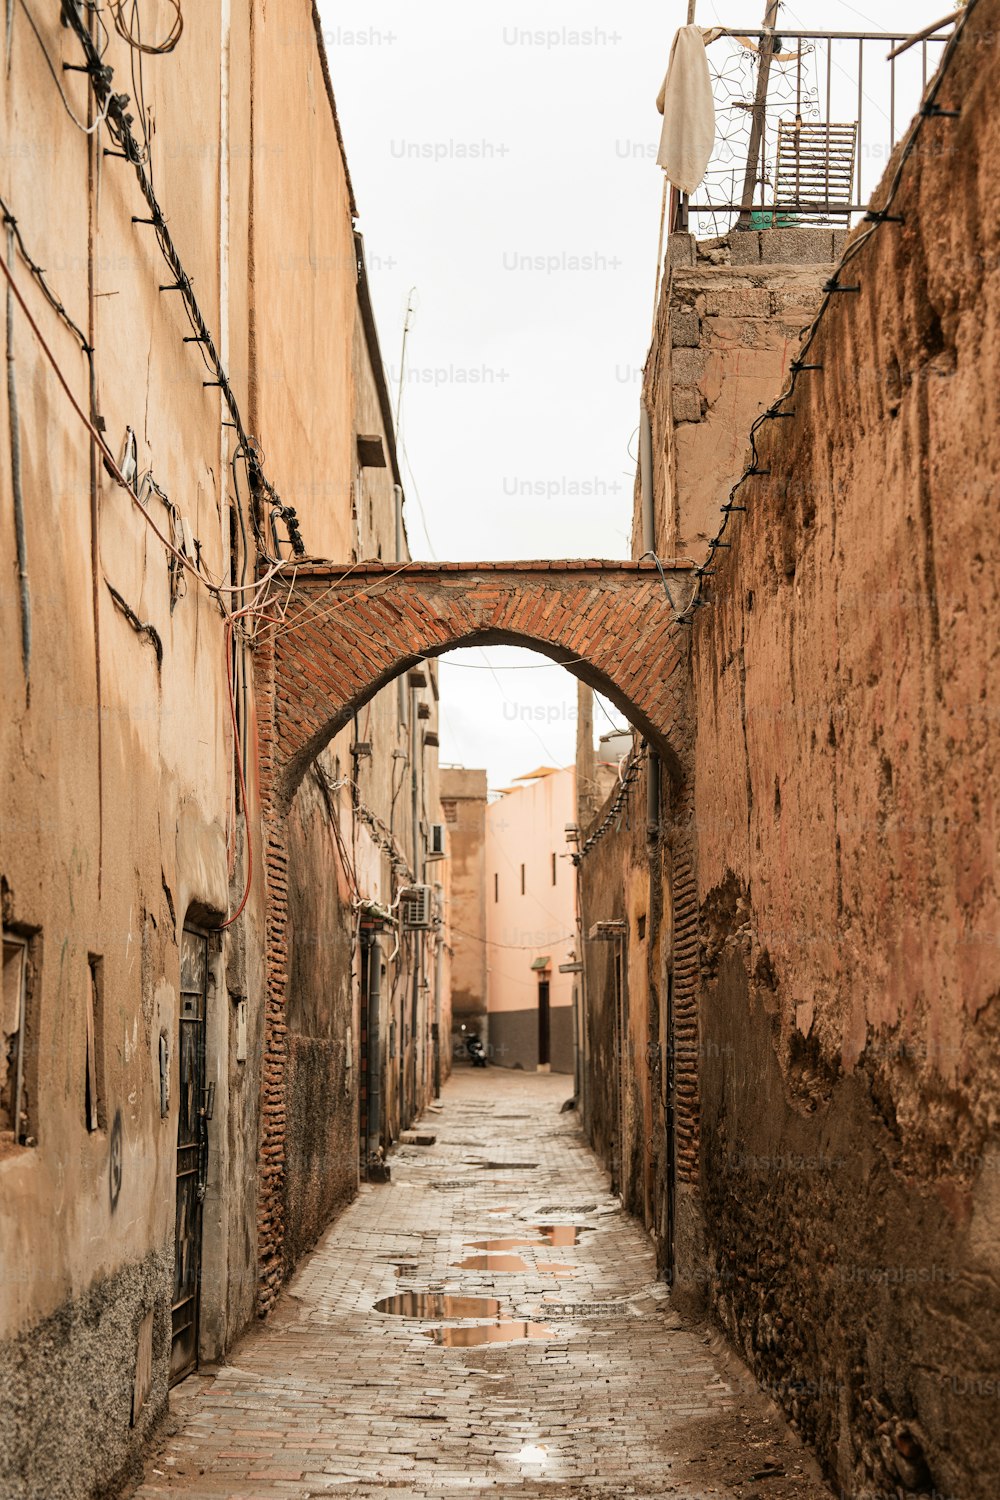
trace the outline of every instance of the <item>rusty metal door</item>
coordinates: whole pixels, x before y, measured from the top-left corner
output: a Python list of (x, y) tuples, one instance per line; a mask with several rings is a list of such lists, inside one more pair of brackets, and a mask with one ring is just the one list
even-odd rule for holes
[(172, 1307), (172, 1341), (170, 1379), (172, 1384), (197, 1367), (202, 1243), (202, 1209), (206, 1180), (208, 1138), (205, 1104), (205, 1025), (209, 970), (207, 937), (187, 928), (182, 932), (179, 1036), (178, 1040), (179, 1080), (175, 1239), (175, 1268)]

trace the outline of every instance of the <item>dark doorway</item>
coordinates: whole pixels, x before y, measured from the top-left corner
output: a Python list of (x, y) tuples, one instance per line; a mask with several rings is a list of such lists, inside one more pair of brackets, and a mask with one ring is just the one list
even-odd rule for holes
[(187, 929), (182, 932), (179, 1036), (178, 1040), (179, 1082), (175, 1238), (175, 1267), (172, 1308), (171, 1384), (181, 1379), (197, 1367), (202, 1244), (202, 1208), (207, 1172), (207, 1120), (205, 1108), (205, 1025), (209, 973), (208, 938), (203, 934)]
[(540, 977), (538, 983), (538, 1068), (548, 1068), (551, 1062), (550, 1023), (550, 983), (548, 977)]

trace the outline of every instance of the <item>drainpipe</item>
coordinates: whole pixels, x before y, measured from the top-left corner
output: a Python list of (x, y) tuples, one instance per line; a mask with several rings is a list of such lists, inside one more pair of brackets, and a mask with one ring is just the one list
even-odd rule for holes
[(381, 1040), (380, 1033), (382, 948), (380, 938), (375, 936), (369, 951), (367, 1011), (367, 1098), (368, 1106), (367, 1129), (367, 1154), (369, 1166), (377, 1158), (381, 1137)]
[[(417, 688), (410, 688), (411, 819), (412, 823), (412, 851), (414, 878), (417, 883), (422, 883), (423, 875), (420, 860), (419, 800), (421, 767), (418, 761), (418, 741)], [(422, 932), (414, 931), (411, 1013), (408, 1122), (416, 1115), (417, 1083), (417, 1063), (420, 983), (422, 976), (423, 953)]]
[(660, 762), (659, 757), (649, 746), (647, 760), (647, 837), (652, 844), (659, 839), (660, 829)]
[(652, 432), (650, 415), (644, 399), (641, 403), (639, 434), (639, 460), (640, 480), (642, 553), (655, 551), (655, 534), (653, 500), (652, 439)]
[[(652, 429), (649, 411), (643, 399), (640, 414), (639, 446), (642, 546), (643, 554), (655, 552), (655, 535), (652, 460)], [(659, 834), (659, 758), (650, 748), (647, 765), (647, 837), (654, 842)]]
[[(403, 562), (403, 491), (401, 485), (393, 484), (395, 530), (394, 535), (394, 553), (397, 564)], [(405, 677), (401, 675), (397, 679), (397, 703), (399, 725), (405, 728), (407, 721), (406, 686)]]

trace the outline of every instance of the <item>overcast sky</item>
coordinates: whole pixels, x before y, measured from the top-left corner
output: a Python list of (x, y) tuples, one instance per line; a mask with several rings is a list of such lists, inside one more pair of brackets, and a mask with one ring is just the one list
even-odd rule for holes
[[(400, 341), (411, 287), (415, 304), (404, 378), (401, 429), (408, 530), (413, 556), (453, 560), (577, 556), (628, 557), (639, 383), (651, 327), (662, 175), (654, 163), (661, 120), (654, 107), (675, 29), (686, 20), (686, 6), (631, 0), (477, 7), (444, 0), (421, 6), (399, 0), (318, 0), (358, 205), (383, 353), (394, 397), (400, 374)], [(567, 764), (575, 754), (575, 679), (535, 654), (500, 648), (452, 653), (442, 660), (442, 760), (487, 767), (491, 786), (501, 786), (540, 763)], [(942, 0), (852, 4), (844, 0), (797, 0), (779, 11), (779, 27), (912, 31), (940, 17)], [(760, 26), (764, 1), (697, 0), (701, 25)], [(866, 170), (877, 181), (888, 142), (875, 131)], [(866, 76), (866, 93), (877, 110), (882, 95), (877, 74)], [(885, 52), (867, 51), (866, 70)], [(611, 727), (599, 708), (595, 728)]]

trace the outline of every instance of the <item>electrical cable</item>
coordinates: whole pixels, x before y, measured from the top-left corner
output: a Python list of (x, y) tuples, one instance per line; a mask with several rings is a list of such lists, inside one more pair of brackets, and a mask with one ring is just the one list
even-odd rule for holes
[(226, 623), (226, 653), (228, 697), (234, 738), (234, 751), (244, 817), (245, 844), (247, 855), (247, 872), (244, 892), (238, 908), (227, 920), (219, 924), (216, 930), (221, 931), (232, 925), (242, 913), (250, 896), (253, 876), (253, 841), (247, 809), (247, 793), (233, 683), (232, 660), (232, 635), (233, 623), (230, 618)]
[[(74, 410), (87, 429), (111, 476), (129, 495), (148, 525), (176, 562), (195, 577), (214, 595), (252, 592), (259, 596), (277, 573), (297, 562), (294, 558), (273, 561), (269, 570), (250, 585), (226, 585), (214, 579), (176, 547), (156, 525), (143, 502), (138, 486), (126, 478), (104, 437), (82, 408), (44, 335), (29, 308), (7, 262), (0, 258), (0, 267), (30, 327)], [(27, 252), (15, 218), (0, 197), (0, 206), (4, 222), (14, 234), (23, 257), (51, 307), (55, 310), (63, 323), (73, 332), (92, 367), (93, 352), (80, 329), (45, 280), (44, 273)], [(172, 504), (147, 471), (144, 479), (166, 504)]]
[[(209, 581), (190, 560), (175, 547), (158, 528), (142, 504), (133, 486), (124, 476), (105, 439), (82, 408), (32, 314), (5, 260), (0, 259), (0, 267), (17, 301), (74, 410), (89, 432), (93, 443), (98, 448), (111, 476), (129, 495), (146, 519), (147, 523), (161, 542), (186, 570), (195, 575), (213, 594), (225, 587)], [(220, 599), (220, 607), (225, 611)]]
[(885, 223), (902, 221), (889, 213), (899, 189), (906, 164), (916, 148), (918, 138), (928, 119), (950, 118), (959, 115), (959, 110), (943, 110), (936, 101), (946, 77), (949, 64), (978, 0), (969, 0), (965, 10), (945, 45), (937, 74), (929, 87), (905, 138), (891, 180), (878, 208), (870, 207), (863, 218), (872, 225), (847, 245), (824, 288), (823, 300), (813, 319), (802, 332), (798, 357), (791, 362), (789, 379), (786, 388), (752, 424), (749, 436), (751, 459), (730, 490), (727, 504), (722, 507), (722, 520), (709, 545), (709, 559), (695, 569), (695, 583), (686, 607), (674, 614), (675, 624), (691, 625), (695, 609), (706, 606), (704, 580), (715, 574), (711, 565), (719, 548), (729, 548), (731, 544), (723, 539), (732, 515), (746, 510), (746, 506), (734, 503), (738, 492), (749, 478), (769, 476), (770, 470), (760, 466), (756, 436), (765, 422), (794, 416), (794, 412), (780, 409), (794, 394), (799, 376), (804, 372), (822, 370), (822, 364), (806, 362), (825, 315), (833, 299), (840, 294), (858, 292), (861, 288), (840, 283), (840, 275), (857, 257), (863, 248)]
[(133, 0), (132, 7), (132, 14), (139, 31), (137, 36), (126, 26), (121, 13), (126, 0), (107, 0), (108, 7), (111, 12), (118, 35), (137, 53), (155, 56), (165, 55), (173, 51), (180, 39), (184, 25), (180, 0), (166, 0), (174, 8), (175, 16), (171, 28), (163, 42), (155, 44), (146, 44), (141, 41), (141, 26), (137, 3)]
[(554, 946), (566, 942), (573, 941), (576, 936), (575, 932), (561, 937), (557, 936), (544, 938), (540, 943), (527, 945), (502, 943), (466, 931), (450, 924), (449, 929), (450, 934), (457, 934), (482, 943), (488, 946), (511, 951), (528, 951), (537, 953), (539, 949), (547, 944)]
[(21, 6), (41, 50), (49, 71), (55, 83), (66, 112), (76, 127), (85, 135), (93, 135), (107, 118), (107, 107), (100, 111), (92, 124), (88, 126), (79, 119), (72, 107), (62, 86), (62, 82), (46, 47), (42, 36), (25, 0), (20, 0)]
[(232, 386), (193, 289), (193, 285), (174, 243), (136, 137), (131, 128), (132, 117), (126, 111), (130, 96), (112, 92), (113, 69), (105, 64), (76, 7), (70, 4), (63, 9), (63, 19), (77, 38), (84, 55), (91, 86), (113, 141), (121, 148), (117, 153), (132, 166), (151, 216), (146, 220), (133, 215), (133, 222), (151, 225), (173, 281), (160, 287), (161, 292), (178, 291), (193, 334), (185, 340), (198, 345), (207, 369), (215, 377), (204, 385), (219, 387), (240, 445), (247, 452), (252, 489), (259, 489), (267, 498), (272, 517), (283, 520), (292, 549), (298, 557), (306, 554), (295, 508), (286, 504), (265, 474), (259, 449), (247, 432)]
[(638, 776), (640, 767), (647, 754), (647, 748), (644, 744), (639, 752), (630, 756), (626, 760), (624, 774), (619, 770), (619, 789), (612, 803), (600, 824), (588, 837), (580, 849), (571, 856), (574, 865), (578, 866), (591, 850), (603, 837), (628, 799), (630, 791)]

